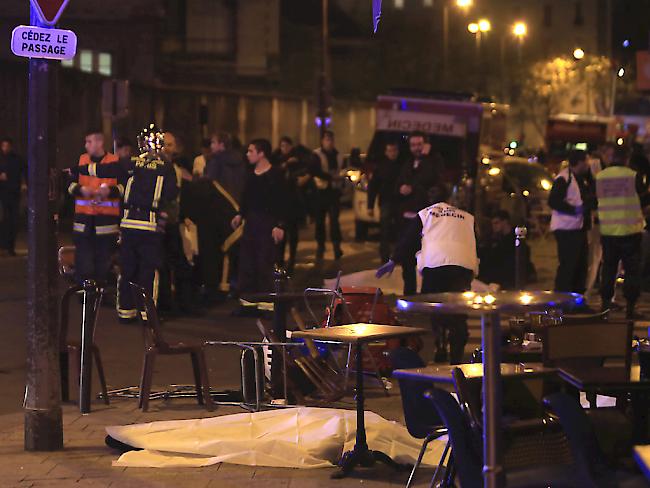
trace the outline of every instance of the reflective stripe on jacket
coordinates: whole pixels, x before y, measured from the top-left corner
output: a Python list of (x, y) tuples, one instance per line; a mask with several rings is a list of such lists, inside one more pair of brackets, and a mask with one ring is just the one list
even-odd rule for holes
[(644, 230), (644, 221), (639, 197), (636, 190), (636, 172), (629, 168), (621, 166), (612, 166), (600, 172), (596, 177), (596, 190), (598, 202), (598, 214), (600, 222), (600, 233), (605, 236), (625, 236), (640, 233)]
[[(79, 198), (75, 200), (75, 213), (89, 215), (102, 215), (120, 217), (120, 199), (110, 199), (103, 201), (95, 201), (91, 199)], [(96, 163), (92, 162), (90, 157), (87, 153), (80, 156), (79, 162), (79, 166), (89, 165), (89, 175), (79, 175), (78, 184), (81, 186), (86, 186), (95, 191), (99, 189), (102, 184), (114, 187), (118, 186), (118, 182), (116, 178), (100, 178), (96, 176)], [(114, 163), (118, 161), (118, 157), (108, 152), (102, 159), (99, 164), (103, 164)]]

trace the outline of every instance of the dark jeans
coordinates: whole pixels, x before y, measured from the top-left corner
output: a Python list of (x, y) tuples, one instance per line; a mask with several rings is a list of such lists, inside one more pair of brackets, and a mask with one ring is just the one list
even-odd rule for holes
[(269, 216), (252, 214), (247, 216), (243, 233), (240, 243), (239, 276), (239, 294), (262, 292), (270, 292), (274, 290), (273, 269), (278, 257), (279, 246), (274, 243), (272, 237), (272, 230), (274, 226), (273, 218)]
[(301, 218), (292, 216), (287, 219), (285, 227), (285, 239), (282, 241), (280, 255), (281, 259), (281, 263), (284, 267), (285, 262), (284, 258), (285, 250), (288, 243), (289, 249), (289, 256), (287, 266), (287, 271), (292, 272), (296, 259), (297, 247), (299, 239), (299, 231)]
[(315, 209), (315, 237), (319, 247), (324, 247), (326, 240), (325, 220), (329, 214), (330, 237), (332, 242), (336, 245), (340, 244), (342, 239), (339, 221), (340, 204), (338, 194), (330, 198), (324, 198), (319, 201)]
[(560, 292), (572, 292), (581, 294), (585, 292), (588, 258), (588, 252), (587, 233), (583, 230), (556, 230), (554, 232), (557, 244), (557, 252), (559, 263), (556, 275), (555, 284), (555, 291)]
[(188, 262), (184, 254), (182, 239), (178, 223), (168, 223), (165, 228), (162, 246), (164, 259), (159, 271), (160, 275), (160, 291), (159, 300), (161, 309), (169, 311), (180, 311), (189, 312), (193, 307), (193, 303), (195, 298), (193, 276), (193, 268)]
[(641, 266), (642, 256), (642, 233), (617, 237), (609, 236), (602, 236), (601, 240), (603, 251), (603, 259), (601, 281), (601, 297), (604, 304), (610, 302), (613, 297), (619, 262), (622, 261), (625, 274), (623, 290), (625, 298), (629, 304), (634, 305), (638, 299), (640, 293), (642, 270)]
[[(436, 346), (437, 350), (444, 348), (443, 336), (447, 331), (449, 344), (449, 356), (450, 364), (460, 364), (463, 360), (464, 351), (469, 335), (466, 315), (452, 315), (443, 314), (432, 317), (431, 323), (433, 332), (436, 337)], [(458, 266), (442, 266), (435, 268), (423, 268), (422, 273), (422, 293), (464, 292), (470, 289), (473, 275), (471, 270)]]
[[(402, 269), (402, 276), (404, 284), (404, 290), (403, 294), (407, 296), (417, 294), (417, 286), (416, 269), (417, 261), (415, 256), (419, 249), (419, 246), (415, 246), (407, 252), (401, 263)], [(400, 227), (400, 232), (402, 233), (412, 224), (412, 219), (407, 219), (403, 218)]]
[(101, 284), (105, 284), (108, 280), (112, 260), (112, 256), (117, 246), (117, 234), (104, 235), (98, 236), (94, 233), (94, 229), (88, 229), (83, 233), (73, 233), (73, 242), (75, 246), (75, 278), (78, 283), (82, 283), (85, 280), (94, 280)]
[(3, 248), (11, 252), (15, 252), (15, 244), (18, 226), (19, 224), (20, 202), (20, 194), (15, 195), (11, 194), (7, 195), (4, 195), (0, 201), (2, 208), (2, 225), (1, 229), (2, 233), (2, 241), (0, 244)]
[(391, 245), (394, 240), (396, 225), (396, 210), (394, 206), (389, 203), (382, 203), (380, 206), (380, 256), (382, 264), (390, 259), (391, 253)]

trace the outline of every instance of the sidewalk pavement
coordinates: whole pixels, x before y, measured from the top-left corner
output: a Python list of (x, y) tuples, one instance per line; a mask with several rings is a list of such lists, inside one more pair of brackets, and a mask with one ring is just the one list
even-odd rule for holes
[[(239, 488), (253, 484), (257, 487), (333, 487), (340, 488), (405, 486), (409, 472), (397, 473), (381, 464), (372, 469), (358, 469), (351, 477), (341, 480), (329, 479), (335, 468), (306, 470), (244, 466), (225, 463), (203, 468), (134, 468), (112, 467), (111, 463), (119, 455), (104, 444), (105, 426), (166, 420), (198, 418), (244, 412), (238, 407), (220, 406), (212, 413), (197, 405), (195, 399), (181, 398), (164, 401), (152, 401), (149, 413), (142, 413), (137, 407), (137, 399), (112, 399), (109, 407), (95, 400), (91, 414), (81, 416), (76, 405), (66, 404), (63, 408), (64, 432), (64, 450), (51, 452), (24, 452), (23, 447), (23, 413), (0, 416), (0, 487), (98, 487), (144, 487)], [(396, 421), (401, 415), (401, 403), (398, 394), (394, 388), (389, 398), (378, 391), (371, 390), (367, 408)], [(434, 470), (420, 468), (415, 486), (427, 486)], [(352, 408), (351, 400), (348, 396), (346, 408)]]

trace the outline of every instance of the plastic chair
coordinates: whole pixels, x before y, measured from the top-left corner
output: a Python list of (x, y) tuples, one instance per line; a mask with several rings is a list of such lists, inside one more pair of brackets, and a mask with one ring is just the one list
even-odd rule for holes
[[(562, 463), (566, 464), (571, 462), (570, 454), (564, 434), (556, 419), (547, 415), (528, 418), (504, 415), (502, 427), (504, 433), (505, 463), (507, 467), (514, 468), (529, 467), (532, 458), (536, 464), (548, 465)], [(477, 437), (481, 437), (483, 422), (482, 416), (481, 393), (481, 381), (469, 382), (460, 368), (454, 368), (452, 375), (459, 402), (466, 416), (470, 426)]]
[(645, 479), (632, 473), (620, 471), (612, 471), (608, 466), (589, 419), (577, 400), (565, 393), (557, 392), (544, 398), (544, 403), (559, 419), (569, 441), (570, 446), (581, 481), (579, 486), (587, 488), (596, 487), (610, 488), (619, 487), (647, 486)]
[[(408, 432), (417, 439), (423, 439), (423, 443), (416, 462), (413, 467), (406, 485), (407, 488), (411, 486), (415, 478), (415, 472), (420, 465), (428, 444), (435, 439), (447, 434), (447, 430), (438, 415), (424, 395), (427, 388), (425, 383), (399, 378), (399, 384), (405, 421)], [(415, 352), (407, 348), (401, 348), (394, 351), (392, 357), (393, 364), (399, 369), (422, 367), (426, 365)], [(439, 462), (433, 478), (435, 480), (447, 456), (450, 446), (448, 441)]]
[[(482, 467), (482, 440), (471, 428), (459, 405), (449, 392), (436, 388), (427, 391), (426, 396), (433, 404), (447, 428), (452, 450), (456, 475), (457, 475), (463, 488), (483, 488)], [(585, 486), (575, 482), (571, 467), (545, 467), (520, 470), (515, 470), (506, 473), (506, 485), (510, 488), (530, 488), (544, 486), (551, 486), (555, 488)]]
[(145, 413), (148, 409), (149, 399), (152, 383), (155, 358), (159, 355), (170, 355), (189, 354), (191, 359), (198, 403), (205, 406), (208, 411), (213, 411), (214, 405), (210, 393), (210, 387), (203, 345), (191, 345), (180, 342), (172, 344), (165, 341), (160, 329), (160, 324), (155, 304), (144, 288), (134, 283), (129, 282), (143, 327), (145, 350), (140, 388), (139, 406)]

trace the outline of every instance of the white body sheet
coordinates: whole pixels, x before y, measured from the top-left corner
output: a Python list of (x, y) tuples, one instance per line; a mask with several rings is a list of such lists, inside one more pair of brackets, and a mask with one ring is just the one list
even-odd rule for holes
[[(356, 413), (350, 410), (304, 407), (251, 413), (245, 413), (202, 419), (156, 422), (123, 426), (110, 426), (105, 429), (114, 439), (145, 450), (127, 452), (114, 462), (113, 466), (144, 467), (200, 467), (222, 462), (254, 466), (298, 468), (321, 468), (334, 466), (343, 453), (354, 446), (356, 427)], [(368, 410), (365, 414), (368, 444), (370, 449), (383, 451), (397, 461), (414, 463), (423, 441), (411, 437), (404, 426), (387, 420)], [(437, 465), (447, 438), (442, 438), (430, 443), (423, 464)]]

